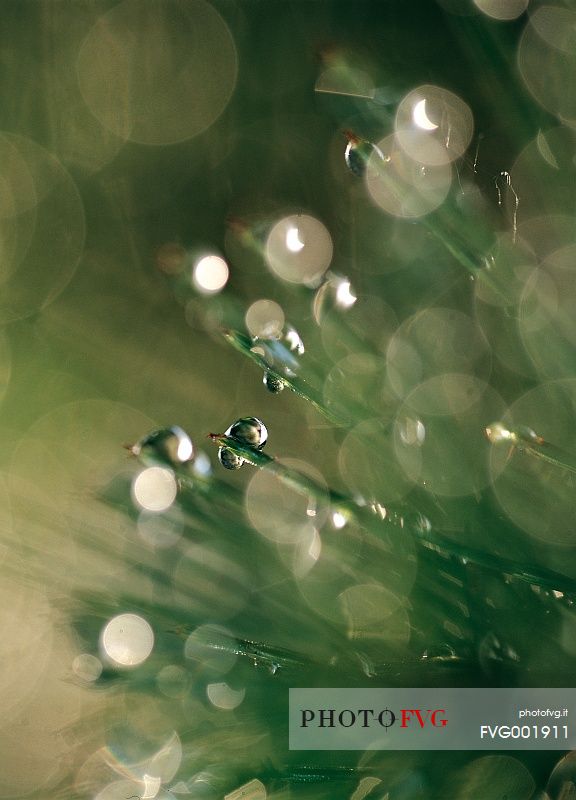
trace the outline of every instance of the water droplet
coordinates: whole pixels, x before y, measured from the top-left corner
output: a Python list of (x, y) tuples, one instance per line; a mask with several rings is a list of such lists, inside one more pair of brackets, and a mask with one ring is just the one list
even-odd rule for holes
[(290, 350), (298, 355), (303, 355), (305, 351), (305, 347), (302, 339), (297, 331), (289, 325), (284, 334), (283, 338)]
[(148, 434), (131, 447), (130, 451), (146, 465), (155, 466), (159, 465), (164, 466), (177, 467), (192, 460), (194, 453), (193, 443), (187, 433), (178, 426), (171, 426), (166, 428), (155, 430)]
[(226, 430), (225, 435), (238, 441), (239, 443), (260, 449), (265, 445), (268, 437), (268, 433), (266, 427), (262, 421), (255, 417), (245, 417), (238, 420), (234, 423)]
[(491, 444), (498, 444), (504, 442), (513, 442), (513, 435), (511, 431), (506, 428), (502, 423), (497, 422), (485, 427), (485, 433), (486, 437)]
[(269, 371), (265, 371), (263, 378), (263, 382), (270, 393), (277, 394), (284, 390), (285, 386), (285, 382), (280, 378)]
[(244, 459), (233, 452), (230, 448), (220, 447), (218, 451), (218, 458), (220, 462), (226, 469), (233, 470), (237, 470), (243, 465)]
[(367, 163), (369, 159), (373, 154), (377, 157), (384, 159), (383, 154), (376, 145), (362, 138), (350, 131), (345, 131), (344, 134), (348, 141), (344, 154), (346, 165), (353, 174), (358, 177), (362, 177), (365, 175)]
[(349, 280), (345, 277), (333, 274), (329, 274), (316, 293), (313, 302), (313, 315), (318, 325), (321, 325), (326, 315), (335, 309), (341, 311), (345, 311), (351, 308), (355, 304), (358, 299)]
[(293, 377), (298, 371), (301, 365), (298, 357), (304, 354), (305, 346), (298, 332), (292, 326), (287, 326), (279, 333), (277, 338), (253, 337), (254, 346), (250, 350), (261, 356), (269, 367), (275, 371)]

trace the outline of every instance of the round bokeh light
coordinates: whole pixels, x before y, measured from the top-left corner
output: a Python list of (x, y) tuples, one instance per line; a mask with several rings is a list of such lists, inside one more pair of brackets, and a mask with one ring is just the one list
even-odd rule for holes
[(440, 87), (431, 85), (424, 85), (413, 90), (405, 96), (398, 107), (395, 124), (396, 140), (410, 158), (419, 163), (432, 166), (441, 166), (458, 158), (463, 155), (471, 141), (474, 129), (472, 112), (466, 103), (453, 93)]
[(434, 166), (427, 166), (412, 158), (400, 145), (394, 135), (390, 135), (378, 143), (378, 147), (383, 157), (372, 155), (368, 162), (365, 180), (370, 195), (375, 203), (383, 210), (392, 216), (404, 218), (418, 218), (426, 215), (440, 206), (446, 198), (450, 189), (452, 178), (452, 172), (450, 164), (442, 155), (443, 146), (433, 140), (429, 143), (430, 152), (435, 150), (438, 155)]
[(139, 615), (129, 613), (119, 615), (111, 619), (104, 628), (101, 635), (101, 644), (104, 655), (117, 666), (130, 667), (141, 665), (150, 655), (154, 645), (154, 633), (149, 623)]
[(319, 220), (309, 215), (302, 214), (285, 217), (277, 222), (268, 235), (265, 250), (265, 257), (270, 268), (277, 276), (290, 283), (301, 283), (307, 285), (313, 285), (318, 282), (331, 263), (333, 252), (332, 238), (326, 228)]

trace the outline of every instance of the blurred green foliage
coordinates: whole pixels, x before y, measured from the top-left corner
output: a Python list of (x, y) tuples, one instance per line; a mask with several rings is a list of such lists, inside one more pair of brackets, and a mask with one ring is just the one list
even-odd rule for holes
[[(528, 798), (545, 786), (559, 753), (515, 752), (502, 761), (478, 761), (475, 753), (301, 753), (287, 751), (287, 691), (290, 686), (457, 686), (570, 685), (574, 668), (573, 454), (576, 450), (571, 253), (555, 259), (558, 249), (574, 247), (573, 133), (533, 100), (517, 66), (518, 45), (527, 18), (497, 23), (469, 5), (470, 15), (454, 15), (432, 0), (223, 0), (92, 2), (81, 0), (21, 0), (0, 6), (0, 157), (1, 331), (2, 538), (7, 650), (0, 686), (5, 756), (0, 756), (0, 797), (119, 797), (151, 793), (141, 774), (164, 747), (157, 798), (184, 796), (222, 798), (250, 780), (262, 781), (270, 798), (351, 798), (363, 777), (377, 778), (368, 798)], [(475, 133), (466, 155), (452, 166), (452, 187), (445, 204), (424, 218), (406, 219), (384, 214), (344, 164), (345, 129), (374, 142), (393, 132), (395, 108), (408, 91), (421, 84), (440, 86), (462, 97), (474, 114)], [(122, 450), (159, 426), (184, 427), (204, 461), (177, 469), (178, 500), (162, 514), (147, 513), (134, 501), (133, 479), (141, 467)], [(327, 288), (282, 281), (266, 264), (266, 236), (278, 218), (308, 213), (326, 225), (334, 247)], [(154, 650), (140, 666), (124, 670), (103, 658), (100, 632), (111, 618), (123, 613), (142, 615), (154, 629)], [(225, 473), (206, 434), (222, 434), (234, 420), (247, 415), (263, 418), (270, 434), (266, 449), (236, 473)], [(306, 346), (293, 364), (270, 341), (255, 353), (245, 327), (246, 308), (261, 298), (275, 300)], [(206, 296), (194, 289), (189, 270), (206, 251), (220, 254), (229, 262), (230, 280), (222, 292)], [(544, 440), (491, 452), (483, 430), (501, 417), (513, 430), (523, 424)], [(316, 91), (319, 77), (328, 68), (351, 86), (369, 76), (374, 96)], [(286, 390), (272, 396), (261, 383), (271, 357)], [(333, 297), (340, 278), (348, 280), (357, 302), (344, 311)], [(102, 675), (86, 673), (73, 663), (83, 653), (101, 659)], [(225, 683), (224, 708), (211, 700), (206, 687)], [(445, 372), (466, 373), (468, 381), (431, 383)], [(569, 769), (549, 798), (560, 798), (573, 773)], [(544, 264), (534, 289), (523, 271)], [(431, 312), (419, 332), (417, 314)]]

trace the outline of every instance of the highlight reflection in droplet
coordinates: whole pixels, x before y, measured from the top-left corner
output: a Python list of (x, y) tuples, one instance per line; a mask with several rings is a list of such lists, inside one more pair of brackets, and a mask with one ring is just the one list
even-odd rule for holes
[(430, 120), (426, 112), (426, 98), (418, 101), (414, 104), (412, 112), (412, 117), (414, 124), (426, 131), (438, 130), (439, 125)]
[(336, 301), (339, 306), (343, 308), (349, 308), (356, 302), (357, 298), (351, 291), (351, 285), (349, 281), (343, 279), (336, 288)]
[(301, 240), (299, 230), (297, 227), (294, 226), (289, 228), (286, 234), (286, 245), (289, 250), (296, 253), (301, 251), (304, 247), (305, 243)]
[(335, 310), (342, 311), (347, 311), (356, 303), (358, 298), (349, 279), (335, 274), (328, 273), (325, 280), (316, 292), (313, 302), (313, 315), (318, 325), (322, 325), (324, 318)]

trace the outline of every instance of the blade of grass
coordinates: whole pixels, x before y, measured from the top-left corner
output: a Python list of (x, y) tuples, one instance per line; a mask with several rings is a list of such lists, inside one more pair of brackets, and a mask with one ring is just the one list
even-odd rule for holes
[(330, 422), (342, 427), (353, 427), (353, 421), (328, 409), (318, 394), (304, 379), (293, 376), (287, 376), (271, 367), (263, 357), (253, 350), (254, 345), (250, 337), (235, 330), (224, 330), (223, 335), (225, 340), (235, 349), (254, 363), (265, 372), (269, 372), (299, 397), (307, 401), (322, 415)]
[(508, 559), (461, 545), (437, 531), (433, 531), (416, 516), (412, 520), (410, 514), (404, 514), (400, 511), (390, 511), (378, 503), (372, 506), (364, 505), (350, 496), (322, 487), (312, 479), (296, 470), (286, 466), (276, 459), (222, 434), (210, 434), (210, 438), (220, 446), (229, 448), (249, 463), (258, 468), (269, 470), (287, 485), (303, 493), (309, 494), (322, 503), (328, 501), (336, 510), (350, 517), (379, 537), (387, 530), (406, 531), (412, 535), (420, 545), (438, 549), (454, 557), (533, 584), (570, 593), (576, 593), (576, 580), (543, 568)]

